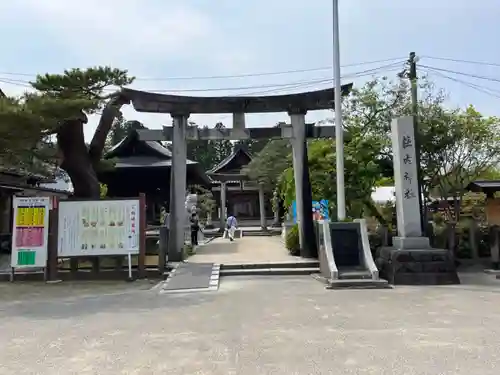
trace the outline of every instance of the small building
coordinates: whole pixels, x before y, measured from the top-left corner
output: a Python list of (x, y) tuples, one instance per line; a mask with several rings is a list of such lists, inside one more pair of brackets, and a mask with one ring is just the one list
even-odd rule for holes
[(211, 179), (212, 190), (217, 206), (215, 219), (220, 221), (221, 227), (224, 226), (225, 219), (227, 214), (233, 214), (238, 220), (240, 225), (254, 225), (257, 221), (262, 227), (266, 227), (267, 220), (273, 217), (272, 205), (271, 202), (272, 197), (265, 193), (262, 186), (249, 180), (243, 170), (252, 160), (252, 156), (245, 146), (239, 143), (236, 143), (231, 154), (206, 173)]
[[(172, 152), (159, 141), (140, 141), (137, 131), (133, 130), (121, 141), (112, 148), (104, 155), (104, 159), (109, 161), (109, 166), (98, 172), (98, 177), (100, 182), (107, 185), (108, 197), (136, 197), (141, 193), (146, 194), (147, 214), (147, 223), (159, 223), (161, 206), (165, 206), (168, 210), (170, 195), (170, 173), (172, 162)], [(197, 162), (187, 160), (187, 185), (199, 185), (210, 188), (210, 180)]]
[(466, 188), (467, 190), (478, 193), (482, 193), (486, 195), (485, 207), (485, 211), (487, 222), (491, 225), (500, 225), (500, 198), (495, 198), (495, 193), (500, 191), (500, 180), (477, 180), (468, 184)]

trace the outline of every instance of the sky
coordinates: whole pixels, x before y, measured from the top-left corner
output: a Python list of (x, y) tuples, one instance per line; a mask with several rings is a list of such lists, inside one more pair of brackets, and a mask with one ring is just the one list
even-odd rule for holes
[[(6, 94), (17, 95), (27, 89), (27, 82), (38, 73), (57, 73), (70, 68), (106, 65), (127, 70), (137, 78), (132, 88), (186, 95), (214, 96), (256, 94), (270, 95), (327, 88), (333, 85), (325, 80), (332, 78), (332, 0), (326, 0), (142, 0), (103, 1), (99, 0), (17, 0), (0, 2), (0, 29), (2, 36), (0, 59), (0, 87)], [(494, 35), (500, 35), (500, 0), (431, 0), (410, 1), (384, 0), (339, 0), (341, 60), (343, 83), (354, 82), (355, 86), (362, 85), (371, 75), (360, 76), (360, 72), (378, 68), (376, 75), (394, 77), (411, 50), (417, 53), (420, 72), (427, 73), (437, 86), (448, 90), (450, 106), (474, 105), (486, 115), (500, 115), (500, 49), (495, 47)], [(130, 105), (122, 109), (127, 120), (139, 120), (151, 129), (171, 124), (170, 115), (136, 113)], [(247, 127), (272, 126), (279, 121), (287, 121), (287, 114), (247, 114)], [(201, 125), (213, 126), (220, 121), (231, 127), (231, 116), (227, 114), (215, 115), (194, 115), (189, 119)], [(308, 112), (306, 121), (317, 121), (333, 117), (329, 111)], [(92, 117), (84, 130), (87, 140), (91, 139), (97, 119)], [(447, 61), (442, 58), (483, 62), (499, 66)], [(254, 74), (302, 70), (287, 74), (254, 75)], [(420, 66), (450, 70), (461, 74), (432, 70)], [(224, 75), (227, 78), (204, 78)], [(469, 75), (481, 76), (489, 79), (474, 78)], [(380, 68), (392, 63), (392, 67)]]

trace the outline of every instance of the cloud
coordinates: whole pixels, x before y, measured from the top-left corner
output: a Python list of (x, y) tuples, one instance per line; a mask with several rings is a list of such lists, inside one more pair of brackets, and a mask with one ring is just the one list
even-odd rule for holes
[(62, 59), (68, 55), (73, 56), (72, 60), (88, 65), (110, 65), (129, 68), (135, 74), (143, 76), (157, 76), (158, 72), (184, 64), (191, 66), (193, 61), (203, 61), (208, 71), (214, 70), (218, 72), (227, 68), (249, 64), (253, 54), (248, 52), (248, 48), (232, 41), (231, 36), (218, 24), (214, 15), (209, 12), (186, 1), (171, 1), (149, 0), (146, 6), (142, 0), (123, 0), (119, 2), (96, 0), (89, 0), (79, 3), (63, 0), (18, 0), (0, 5), (0, 12), (5, 16), (5, 21), (30, 23), (30, 28), (45, 35), (45, 40), (38, 40), (37, 35), (25, 35), (24, 44), (29, 37), (37, 44), (42, 43), (47, 46), (47, 53), (60, 54)]
[(12, 3), (11, 8), (21, 9), (44, 26), (56, 39), (65, 44), (70, 51), (84, 59), (104, 63), (116, 64), (124, 59), (138, 63), (142, 60), (151, 60), (163, 57), (175, 58), (181, 52), (183, 56), (189, 57), (190, 53), (189, 45), (214, 32), (214, 25), (209, 18), (195, 9), (179, 3), (166, 2), (165, 5), (153, 4), (146, 6), (138, 0), (123, 0), (118, 3), (110, 1), (88, 0), (78, 5), (73, 2), (62, 0), (20, 0)]
[[(0, 20), (7, 29), (20, 30), (7, 48), (10, 56), (15, 56), (19, 45), (37, 45), (44, 52), (38, 61), (34, 59), (27, 65), (30, 72), (37, 73), (42, 65), (45, 71), (57, 72), (67, 68), (106, 65), (127, 69), (134, 75), (140, 77), (153, 77), (203, 75), (217, 75), (252, 70), (253, 60), (259, 55), (242, 43), (235, 43), (232, 35), (226, 32), (211, 12), (186, 1), (163, 1), (149, 0), (146, 7), (143, 2), (136, 0), (123, 0), (119, 2), (96, 0), (88, 0), (77, 5), (73, 2), (62, 0), (19, 0), (14, 2), (3, 2), (0, 6)], [(130, 106), (123, 109), (127, 118), (140, 120), (152, 128), (171, 123), (168, 115), (137, 114)], [(138, 81), (133, 87), (144, 89), (173, 88), (190, 88), (192, 84), (202, 86), (208, 83), (150, 81)], [(12, 95), (20, 94), (27, 89), (22, 82), (5, 83), (4, 77), (0, 77), (4, 80), (1, 84), (4, 91)], [(86, 138), (91, 137), (98, 119), (92, 117), (86, 129)], [(13, 63), (4, 63), (3, 69), (0, 61), (0, 71), (23, 70)], [(25, 62), (27, 55), (15, 57)], [(27, 80), (33, 77), (11, 77)]]

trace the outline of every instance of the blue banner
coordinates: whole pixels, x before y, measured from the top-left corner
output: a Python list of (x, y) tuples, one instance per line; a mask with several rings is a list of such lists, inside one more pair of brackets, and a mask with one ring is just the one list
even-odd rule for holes
[[(329, 215), (328, 211), (329, 201), (324, 199), (323, 199), (319, 201), (312, 201), (312, 212), (313, 220), (327, 220), (329, 219)], [(292, 201), (292, 210), (293, 222), (297, 224), (297, 212), (296, 201)]]

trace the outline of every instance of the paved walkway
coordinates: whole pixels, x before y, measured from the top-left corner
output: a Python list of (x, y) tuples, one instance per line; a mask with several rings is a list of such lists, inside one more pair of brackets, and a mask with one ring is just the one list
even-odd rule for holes
[(197, 248), (196, 253), (188, 259), (189, 262), (204, 263), (229, 264), (266, 263), (295, 262), (306, 262), (309, 260), (289, 255), (279, 236), (249, 236), (243, 237), (232, 242), (227, 239), (217, 238), (206, 245)]
[[(33, 300), (20, 295), (15, 303), (0, 300), (0, 374), (79, 375), (117, 375), (121, 374), (150, 375), (268, 375), (350, 374), (419, 375), (497, 375), (500, 361), (500, 282), (490, 276), (484, 285), (465, 285), (445, 287), (398, 287), (393, 290), (357, 290), (329, 291), (316, 281), (306, 276), (286, 278), (234, 278), (222, 279), (219, 293), (159, 295), (155, 292), (139, 291), (118, 295), (80, 297), (73, 288), (71, 298), (56, 297), (44, 300)], [(468, 275), (471, 283), (476, 276)]]

